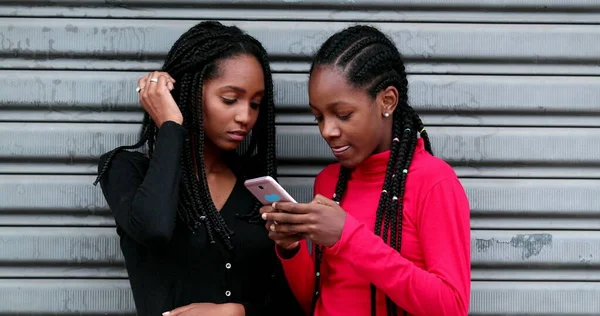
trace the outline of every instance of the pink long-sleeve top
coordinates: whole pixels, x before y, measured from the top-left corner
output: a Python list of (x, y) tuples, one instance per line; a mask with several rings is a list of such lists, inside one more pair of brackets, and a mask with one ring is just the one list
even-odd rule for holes
[[(406, 181), (402, 227), (401, 253), (394, 250), (373, 232), (379, 198), (382, 188), (390, 151), (373, 155), (360, 164), (353, 172), (340, 205), (347, 213), (341, 238), (334, 246), (325, 248), (321, 265), (321, 280), (320, 295), (314, 315), (321, 316), (371, 315), (370, 283), (377, 287), (377, 315), (386, 315), (385, 295), (389, 296), (399, 307), (410, 315), (468, 315), (470, 287), (470, 210), (466, 194), (454, 171), (448, 164), (424, 151), (423, 139), (419, 139)], [(280, 256), (287, 279), (293, 292), (306, 311), (310, 310), (315, 285), (314, 251), (312, 257), (307, 248), (307, 243), (303, 241), (298, 252), (291, 259)], [(314, 192), (329, 198), (333, 196), (339, 173), (340, 164), (332, 164), (321, 171), (315, 181)]]

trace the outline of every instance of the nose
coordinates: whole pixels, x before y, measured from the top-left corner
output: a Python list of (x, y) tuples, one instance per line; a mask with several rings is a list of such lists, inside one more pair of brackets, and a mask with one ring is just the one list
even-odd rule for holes
[(337, 125), (336, 123), (331, 120), (324, 119), (321, 123), (320, 126), (320, 131), (322, 136), (325, 140), (329, 140), (340, 136), (341, 135), (341, 131)]
[(252, 113), (254, 110), (252, 109), (250, 104), (246, 104), (237, 108), (234, 118), (234, 121), (239, 124), (245, 126), (249, 124), (252, 118)]

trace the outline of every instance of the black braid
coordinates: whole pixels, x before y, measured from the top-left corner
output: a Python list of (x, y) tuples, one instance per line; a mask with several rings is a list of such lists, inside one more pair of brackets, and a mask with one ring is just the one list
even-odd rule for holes
[(335, 64), (340, 67), (344, 67), (360, 53), (366, 48), (379, 42), (378, 38), (372, 37), (363, 37), (357, 42), (344, 52), (342, 56), (340, 56), (339, 61)]
[(95, 187), (101, 179), (104, 174), (107, 170), (111, 161), (117, 153), (123, 150), (132, 149), (136, 149), (140, 147), (146, 143), (148, 139), (148, 134), (150, 130), (149, 126), (145, 126), (139, 141), (136, 144), (128, 146), (121, 146), (114, 149), (109, 153), (105, 162), (102, 168), (93, 184)]
[[(392, 118), (392, 140), (390, 156), (376, 214), (374, 233), (379, 236), (394, 249), (401, 252), (402, 230), (403, 200), (408, 173), (417, 142), (417, 132), (423, 138), (426, 150), (433, 155), (430, 142), (420, 117), (408, 104), (408, 82), (405, 67), (401, 55), (391, 40), (384, 34), (375, 28), (362, 25), (357, 25), (336, 33), (325, 42), (319, 50), (311, 66), (311, 71), (320, 66), (332, 66), (340, 69), (350, 84), (355, 87), (364, 89), (373, 99), (381, 91), (393, 85), (399, 92), (398, 105), (394, 111)], [(340, 173), (333, 198), (335, 202), (341, 203), (352, 170), (341, 166)], [(313, 314), (319, 296), (320, 280), (320, 267), (323, 251), (322, 246), (315, 245), (315, 269), (317, 273), (313, 303)], [(386, 295), (387, 314), (391, 316), (397, 315), (398, 306)], [(371, 284), (371, 314), (376, 316), (376, 288)]]
[(409, 116), (413, 117), (415, 126), (420, 134), (420, 136), (424, 141), (424, 146), (426, 150), (427, 151), (431, 154), (433, 155), (433, 153), (430, 140), (424, 125), (421, 119), (420, 118), (416, 113), (413, 108), (409, 108)]
[[(202, 88), (204, 83), (219, 76), (219, 64), (224, 60), (246, 54), (255, 57), (262, 66), (265, 79), (265, 95), (262, 100), (257, 121), (251, 133), (250, 145), (246, 148), (238, 148), (238, 153), (224, 153), (224, 158), (236, 175), (245, 179), (258, 176), (269, 175), (276, 178), (275, 143), (275, 114), (273, 98), (273, 81), (267, 53), (260, 42), (233, 26), (225, 26), (218, 22), (206, 21), (198, 24), (187, 31), (175, 42), (168, 54), (161, 70), (169, 73), (176, 81), (172, 94), (184, 118), (183, 125), (188, 132), (182, 151), (181, 158), (182, 174), (180, 184), (178, 208), (178, 217), (194, 234), (203, 224), (210, 242), (215, 244), (218, 239), (230, 249), (232, 248), (230, 238), (234, 232), (228, 227), (212, 201), (206, 178), (206, 172), (204, 164), (204, 136)], [(149, 156), (152, 157), (158, 129), (150, 117), (145, 113), (139, 142), (132, 146), (122, 146), (111, 151), (95, 183), (99, 182), (116, 153), (125, 149), (136, 149), (147, 143)], [(238, 215), (255, 221), (261, 217), (258, 211), (261, 205), (257, 200), (250, 213)]]
[[(316, 307), (317, 300), (319, 296), (320, 286), (320, 273), (321, 261), (323, 253), (323, 247), (319, 245), (315, 245), (315, 270), (316, 274), (315, 289), (315, 294), (313, 297), (312, 308), (311, 315), (313, 315)], [(336, 203), (340, 204), (343, 195), (350, 177), (351, 171), (353, 170), (340, 166), (340, 172), (333, 199)]]

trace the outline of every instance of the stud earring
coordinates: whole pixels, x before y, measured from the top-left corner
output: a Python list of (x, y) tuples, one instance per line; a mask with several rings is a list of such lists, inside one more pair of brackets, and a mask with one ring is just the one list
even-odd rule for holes
[(390, 114), (387, 112), (386, 112), (382, 115), (387, 118), (387, 116), (388, 118)]

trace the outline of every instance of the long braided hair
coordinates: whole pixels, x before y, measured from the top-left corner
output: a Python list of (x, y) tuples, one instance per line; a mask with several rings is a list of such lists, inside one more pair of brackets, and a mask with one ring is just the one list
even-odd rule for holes
[[(310, 73), (318, 66), (333, 66), (341, 70), (349, 84), (354, 87), (363, 89), (374, 99), (379, 92), (390, 86), (395, 87), (399, 93), (398, 105), (394, 111), (393, 118), (391, 153), (386, 172), (384, 183), (377, 210), (374, 232), (399, 253), (401, 249), (403, 200), (408, 172), (417, 142), (417, 132), (423, 138), (426, 151), (432, 154), (431, 143), (420, 118), (408, 103), (408, 82), (404, 64), (400, 53), (391, 40), (384, 34), (375, 28), (363, 25), (350, 27), (331, 36), (318, 51), (311, 67)], [(341, 166), (333, 200), (339, 204), (343, 198), (352, 170)], [(320, 283), (320, 267), (323, 251), (322, 246), (315, 245), (315, 264), (317, 279), (315, 283), (315, 293), (313, 301), (313, 314), (318, 298)], [(397, 315), (398, 306), (386, 295), (387, 315)], [(376, 288), (371, 284), (371, 314), (376, 316)]]
[[(204, 162), (204, 151), (203, 100), (202, 95), (204, 82), (219, 76), (219, 62), (229, 58), (247, 54), (255, 57), (261, 64), (265, 80), (265, 95), (261, 102), (257, 121), (251, 132), (251, 137), (245, 148), (238, 148), (237, 152), (225, 153), (224, 157), (236, 175), (248, 178), (263, 175), (268, 175), (276, 178), (275, 139), (275, 113), (273, 99), (273, 83), (267, 54), (261, 43), (235, 26), (225, 26), (218, 22), (206, 21), (196, 25), (183, 34), (173, 45), (165, 60), (162, 71), (169, 73), (176, 81), (172, 94), (184, 118), (183, 125), (189, 133), (184, 144), (181, 157), (182, 173), (179, 192), (178, 215), (190, 230), (195, 232), (201, 224), (205, 225), (210, 242), (216, 243), (215, 234), (229, 249), (233, 249), (230, 239), (233, 232), (226, 224), (213, 203), (208, 186)], [(158, 129), (148, 114), (144, 114), (139, 143), (131, 146), (121, 146), (111, 151), (94, 184), (98, 183), (109, 167), (111, 161), (118, 152), (128, 149), (137, 149), (147, 143), (150, 158), (154, 150)], [(243, 215), (252, 221), (260, 218), (258, 211), (261, 205), (258, 200), (251, 213)]]

